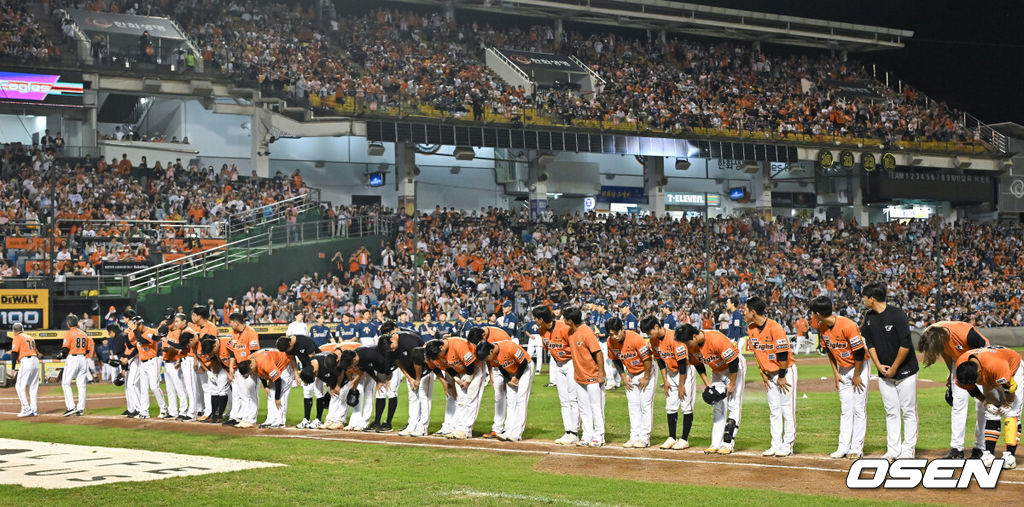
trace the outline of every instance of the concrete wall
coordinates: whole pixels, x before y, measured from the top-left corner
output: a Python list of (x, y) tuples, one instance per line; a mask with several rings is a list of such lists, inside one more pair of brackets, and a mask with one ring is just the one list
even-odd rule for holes
[[(47, 118), (43, 116), (0, 115), (0, 142), (7, 143), (13, 143), (32, 144), (32, 134), (37, 133), (42, 135), (46, 128), (47, 122)], [(52, 134), (56, 134), (55, 130)]]

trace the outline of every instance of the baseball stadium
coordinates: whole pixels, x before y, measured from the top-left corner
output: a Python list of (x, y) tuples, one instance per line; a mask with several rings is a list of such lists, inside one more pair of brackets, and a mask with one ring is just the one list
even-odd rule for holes
[(1016, 461), (1024, 399), (1024, 126), (1018, 5), (933, 3), (620, 0), (0, 0), (0, 496), (4, 505), (513, 505), (632, 506), (683, 503), (718, 505), (1011, 505), (1024, 497), (1024, 469)]

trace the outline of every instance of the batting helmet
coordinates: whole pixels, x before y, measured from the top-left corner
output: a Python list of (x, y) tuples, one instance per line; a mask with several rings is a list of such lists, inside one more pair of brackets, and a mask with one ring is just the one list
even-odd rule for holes
[(705, 403), (712, 405), (726, 398), (726, 393), (720, 392), (713, 386), (707, 386), (702, 393), (702, 397)]
[(351, 407), (355, 407), (359, 404), (360, 394), (359, 390), (350, 390), (346, 397), (346, 404)]

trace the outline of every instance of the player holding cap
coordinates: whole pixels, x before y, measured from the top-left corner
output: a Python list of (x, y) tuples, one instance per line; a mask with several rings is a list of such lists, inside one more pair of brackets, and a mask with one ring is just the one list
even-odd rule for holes
[[(194, 337), (192, 346), (189, 353), (193, 360), (196, 372), (194, 389), (196, 398), (195, 413), (190, 409), (190, 416), (195, 416), (197, 420), (205, 421), (209, 419), (212, 411), (212, 395), (208, 359), (199, 357), (201, 343), (204, 338), (216, 338), (220, 331), (209, 319), (209, 307), (196, 305), (192, 308), (191, 317), (192, 324), (189, 328)], [(189, 387), (188, 378), (186, 378), (186, 391)]]
[[(69, 329), (65, 332), (62, 347), (58, 353), (58, 358), (62, 359), (66, 358), (61, 385), (67, 409), (63, 416), (80, 416), (84, 413), (87, 393), (86, 389), (88, 372), (87, 357), (94, 351), (94, 341), (85, 332), (78, 328), (79, 322), (77, 316), (70, 314), (65, 318)], [(76, 407), (71, 386), (72, 380), (77, 384), (78, 392), (78, 402)]]
[(238, 371), (245, 375), (253, 374), (260, 379), (267, 392), (267, 413), (265, 422), (258, 427), (263, 428), (285, 428), (289, 394), (294, 380), (294, 361), (293, 357), (281, 351), (272, 349), (261, 349), (251, 354), (249, 359), (238, 364)]
[(817, 320), (820, 339), (827, 351), (829, 360), (833, 370), (836, 387), (841, 405), (838, 443), (837, 450), (829, 455), (834, 459), (848, 458), (857, 459), (862, 458), (866, 429), (866, 409), (870, 364), (866, 356), (866, 348), (858, 327), (851, 319), (833, 314), (833, 301), (825, 296), (818, 296), (811, 301), (809, 306), (813, 320)]
[[(435, 358), (427, 353), (430, 348), (435, 348), (439, 351), (441, 347), (441, 340), (431, 340), (424, 343), (424, 366), (434, 373), (436, 380), (442, 383), (446, 401), (444, 417), (441, 428), (432, 435), (446, 437), (454, 431), (456, 409), (457, 409), (454, 379), (456, 373), (438, 352)], [(435, 341), (439, 342), (435, 345), (430, 344)]]
[(209, 423), (221, 423), (228, 403), (228, 394), (230, 386), (228, 381), (227, 366), (233, 356), (228, 339), (208, 336), (201, 341), (199, 358), (207, 372), (207, 386), (211, 399), (210, 415), (204, 422)]
[(354, 407), (354, 412), (345, 430), (358, 431), (366, 431), (372, 417), (374, 394), (377, 384), (387, 381), (387, 367), (385, 360), (376, 347), (367, 347), (363, 346), (352, 350), (343, 352), (339, 361), (339, 368), (350, 379), (349, 392), (355, 391), (359, 393), (359, 403)]
[[(651, 345), (659, 359), (666, 397), (666, 408), (669, 437), (659, 448), (679, 450), (689, 448), (688, 440), (693, 420), (693, 407), (695, 396), (696, 369), (688, 363), (688, 352), (685, 344), (675, 339), (675, 331), (667, 328), (659, 322), (656, 317), (648, 316), (640, 321), (640, 330), (649, 336)], [(683, 426), (681, 437), (677, 439), (677, 431), (678, 413), (681, 409), (683, 413)]]
[(37, 396), (39, 381), (39, 360), (35, 340), (24, 332), (24, 326), (20, 323), (15, 323), (12, 327), (13, 336), (10, 354), (12, 370), (16, 372), (16, 392), (22, 407), (17, 417), (33, 417), (37, 415)]
[[(506, 396), (507, 392), (505, 380), (499, 369), (488, 366), (488, 375), (494, 390), (494, 414), (491, 432), (481, 436), (485, 438), (497, 438), (505, 425), (506, 409)], [(492, 326), (478, 326), (470, 330), (467, 335), (467, 340), (475, 347), (483, 341), (494, 343), (511, 340), (507, 332), (500, 328)]]
[[(399, 432), (399, 436), (425, 436), (429, 422), (434, 376), (430, 371), (425, 371), (422, 350), (424, 343), (420, 335), (416, 332), (401, 329), (393, 322), (388, 321), (381, 325), (378, 349), (385, 357), (387, 363), (405, 377), (408, 389), (409, 414), (406, 428)], [(388, 408), (387, 420), (382, 430), (389, 432), (397, 403), (391, 403)], [(414, 352), (419, 348), (419, 353)]]
[(503, 426), (497, 431), (497, 439), (504, 441), (520, 441), (524, 430), (529, 397), (532, 385), (533, 373), (530, 354), (514, 340), (491, 341), (483, 340), (476, 345), (476, 355), (490, 366), (492, 370), (502, 376), (508, 392), (506, 398), (507, 407), (503, 412)]
[[(278, 338), (275, 344), (277, 349), (295, 357), (301, 370), (307, 367), (312, 356), (321, 350), (308, 335), (287, 335)], [(324, 396), (323, 392), (317, 391), (315, 385), (303, 385), (303, 399), (304, 415), (303, 419), (295, 428), (304, 429), (310, 425), (310, 417), (314, 398), (319, 400)]]
[[(878, 384), (886, 414), (887, 440), (887, 452), (881, 458), (891, 460), (915, 457), (918, 429), (916, 386), (919, 368), (911, 339), (908, 318), (902, 310), (886, 303), (887, 289), (885, 283), (877, 282), (866, 285), (862, 290), (863, 305), (868, 309), (861, 331), (871, 359), (878, 371)], [(901, 412), (903, 436), (901, 440)]]
[(164, 314), (170, 316), (169, 323), (164, 321), (158, 329), (162, 344), (163, 374), (167, 392), (167, 410), (166, 419), (179, 419), (188, 411), (188, 400), (184, 387), (184, 382), (181, 367), (181, 360), (185, 355), (180, 346), (181, 333), (187, 322), (183, 314), (174, 314), (172, 309), (167, 309), (171, 311)]
[(445, 437), (452, 439), (466, 439), (472, 437), (472, 430), (477, 417), (483, 392), (484, 364), (477, 358), (474, 347), (465, 339), (454, 337), (441, 340), (433, 340), (425, 345), (425, 358), (432, 361), (442, 357), (449, 369), (449, 376), (454, 385), (456, 408), (452, 425), (452, 432)]
[(582, 313), (577, 307), (567, 308), (562, 314), (569, 331), (568, 340), (573, 363), (575, 389), (579, 407), (582, 432), (582, 437), (576, 445), (581, 446), (601, 447), (605, 445), (605, 427), (604, 422), (605, 396), (604, 383), (606, 379), (603, 354), (596, 336), (590, 328), (582, 323)]
[(607, 348), (614, 367), (621, 377), (621, 384), (625, 387), (630, 425), (630, 438), (622, 447), (629, 448), (645, 448), (649, 446), (653, 417), (653, 401), (657, 384), (652, 365), (652, 354), (648, 343), (636, 332), (623, 329), (623, 322), (617, 317), (613, 317), (604, 322), (608, 335)]
[(975, 398), (986, 402), (985, 441), (985, 450), (981, 458), (986, 467), (991, 466), (994, 459), (995, 448), (1000, 432), (1000, 423), (1005, 434), (1006, 450), (1002, 456), (1004, 469), (1016, 468), (1015, 453), (1019, 438), (1018, 429), (1022, 406), (1020, 387), (1024, 382), (1024, 369), (1019, 353), (1000, 346), (987, 346), (966, 352), (958, 358), (955, 369), (956, 383)]
[[(956, 384), (954, 365), (958, 358), (968, 351), (989, 345), (989, 341), (970, 323), (962, 322), (944, 321), (935, 323), (927, 327), (922, 334), (918, 344), (918, 349), (923, 355), (924, 367), (930, 366), (941, 356), (945, 362), (950, 373), (947, 382), (946, 400), (951, 406), (951, 446), (945, 457), (949, 459), (964, 459), (964, 451), (965, 429), (968, 403), (971, 397), (969, 393)], [(985, 404), (981, 399), (975, 399), (976, 422), (975, 437), (975, 444), (970, 457), (974, 459), (980, 458), (985, 448)]]
[(556, 321), (551, 308), (545, 305), (534, 307), (532, 314), (539, 327), (539, 332), (543, 341), (544, 349), (548, 351), (552, 361), (549, 370), (550, 381), (555, 384), (558, 393), (565, 434), (554, 442), (561, 445), (571, 445), (579, 441), (578, 433), (579, 427), (579, 409), (575, 389), (573, 361), (568, 339), (569, 329), (565, 322), (560, 320)]
[[(675, 331), (675, 340), (686, 344), (689, 356), (705, 386), (704, 400), (713, 406), (713, 420), (711, 446), (704, 450), (705, 454), (731, 454), (735, 447), (735, 440), (741, 420), (742, 401), (746, 369), (746, 362), (736, 345), (723, 334), (713, 330), (699, 330), (689, 323), (678, 327)], [(705, 365), (713, 370), (710, 383), (706, 374)]]
[(771, 447), (761, 454), (767, 456), (785, 457), (792, 454), (796, 431), (795, 420), (795, 411), (797, 380), (797, 368), (785, 331), (779, 323), (765, 317), (766, 303), (760, 296), (752, 296), (746, 300), (744, 307), (744, 317), (748, 325), (747, 349), (753, 351), (766, 389), (770, 421)]
[(251, 354), (259, 349), (259, 342), (257, 333), (249, 326), (245, 324), (243, 314), (236, 312), (229, 315), (229, 323), (232, 334), (230, 345), (232, 354), (227, 365), (228, 380), (231, 386), (231, 409), (229, 419), (224, 425), (232, 425), (241, 428), (248, 428), (256, 425), (258, 408), (258, 387), (255, 375), (240, 373), (237, 369), (238, 363), (247, 360)]

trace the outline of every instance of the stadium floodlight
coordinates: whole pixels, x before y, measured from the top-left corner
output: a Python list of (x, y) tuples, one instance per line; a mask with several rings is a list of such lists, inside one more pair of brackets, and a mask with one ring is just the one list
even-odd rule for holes
[(676, 170), (688, 170), (691, 165), (690, 161), (686, 159), (676, 159), (675, 166)]
[(385, 152), (385, 148), (382, 142), (371, 142), (368, 144), (368, 148), (367, 152), (368, 156), (382, 156)]
[(462, 146), (458, 146), (454, 148), (453, 155), (456, 160), (466, 161), (473, 160), (475, 156), (475, 153), (472, 147)]

